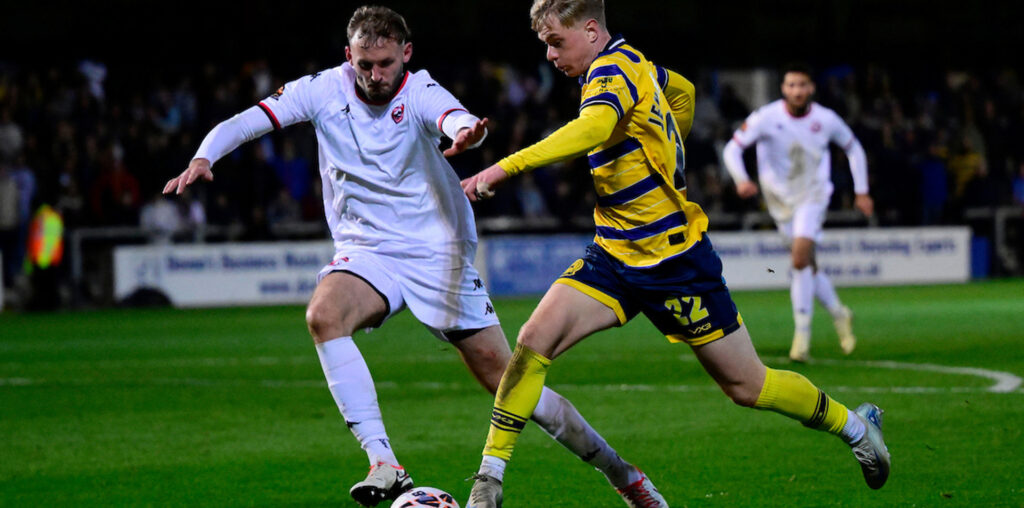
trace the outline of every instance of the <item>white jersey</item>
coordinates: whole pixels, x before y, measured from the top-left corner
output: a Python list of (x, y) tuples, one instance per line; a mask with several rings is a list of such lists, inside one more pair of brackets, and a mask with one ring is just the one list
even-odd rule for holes
[(471, 263), (477, 241), (472, 209), (461, 189), (457, 176), (440, 151), (441, 124), (448, 113), (465, 110), (454, 96), (434, 81), (426, 71), (407, 73), (394, 96), (386, 103), (370, 103), (356, 93), (355, 71), (347, 62), (340, 66), (310, 75), (289, 83), (258, 104), (277, 129), (308, 120), (315, 128), (319, 149), (319, 168), (322, 181), (326, 217), (337, 251), (361, 248), (404, 258), (427, 258), (444, 261), (453, 267)]
[(801, 203), (811, 201), (827, 203), (833, 190), (829, 144), (834, 142), (847, 153), (854, 179), (855, 192), (859, 194), (868, 192), (865, 159), (862, 148), (851, 130), (835, 112), (817, 103), (811, 103), (806, 114), (800, 117), (793, 117), (786, 108), (784, 100), (780, 99), (764, 106), (752, 113), (735, 133), (730, 144), (739, 148), (739, 152), (732, 147), (731, 153), (725, 153), (726, 165), (735, 180), (743, 182), (747, 179), (740, 152), (756, 143), (759, 181), (770, 210), (791, 209)]

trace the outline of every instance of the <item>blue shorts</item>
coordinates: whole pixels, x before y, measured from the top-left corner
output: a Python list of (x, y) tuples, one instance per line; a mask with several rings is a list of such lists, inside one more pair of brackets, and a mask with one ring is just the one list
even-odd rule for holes
[(664, 261), (657, 266), (641, 268), (627, 266), (595, 244), (588, 246), (586, 256), (573, 263), (556, 281), (574, 288), (596, 299), (611, 308), (619, 318), (620, 324), (624, 324), (641, 312), (672, 342), (685, 342), (693, 346), (699, 346), (728, 335), (742, 326), (742, 321), (722, 276), (722, 264), (708, 237), (704, 238), (684, 253)]

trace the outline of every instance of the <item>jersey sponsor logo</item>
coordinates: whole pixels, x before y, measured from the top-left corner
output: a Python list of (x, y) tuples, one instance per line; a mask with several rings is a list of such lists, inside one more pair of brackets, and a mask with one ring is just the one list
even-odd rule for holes
[(314, 80), (322, 74), (322, 72), (315, 72), (317, 73), (313, 73), (310, 77), (310, 81), (312, 81)]
[(485, 315), (494, 314), (495, 312), (494, 308), (493, 307), (490, 302), (487, 302), (485, 306)]
[(404, 104), (399, 104), (401, 105), (395, 107), (391, 112), (391, 116), (394, 122), (397, 124), (403, 120), (404, 116)]
[(605, 89), (612, 84), (613, 78), (609, 76), (606, 77), (602, 77), (594, 81), (602, 88), (600, 89)]
[(822, 127), (821, 123), (816, 121), (811, 124), (810, 129), (813, 133), (817, 133), (821, 131)]
[(483, 288), (483, 284), (481, 278), (477, 278), (473, 280), (474, 290), (481, 289)]
[(276, 101), (279, 100), (282, 95), (283, 95), (285, 88), (284, 86), (281, 86), (270, 97)]

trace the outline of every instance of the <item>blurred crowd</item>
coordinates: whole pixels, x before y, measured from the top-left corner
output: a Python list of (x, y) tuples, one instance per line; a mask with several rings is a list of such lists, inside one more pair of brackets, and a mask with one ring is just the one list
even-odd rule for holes
[[(35, 67), (0, 64), (0, 238), (7, 281), (21, 263), (30, 215), (43, 202), (60, 211), (68, 229), (98, 226), (141, 226), (157, 241), (169, 241), (191, 231), (210, 230), (229, 240), (261, 240), (287, 236), (291, 225), (323, 222), (315, 140), (311, 126), (295, 126), (242, 147), (214, 166), (215, 180), (170, 198), (160, 194), (165, 181), (184, 170), (206, 132), (217, 123), (269, 96), (282, 83), (326, 66), (308, 61), (281, 72), (264, 60), (229, 67), (212, 63), (185, 70), (142, 72), (111, 71), (101, 62), (83, 61), (74, 66)], [(852, 127), (867, 151), (872, 192), (882, 225), (915, 225), (964, 223), (964, 209), (1024, 203), (1024, 88), (1015, 69), (935, 72), (931, 77), (878, 66), (836, 67), (819, 71), (817, 101), (837, 111)], [(468, 175), (533, 142), (575, 116), (579, 90), (574, 81), (555, 74), (547, 62), (530, 67), (483, 61), (471, 66), (431, 68), (432, 74), (478, 116), (491, 118), (491, 135), (481, 148), (451, 159), (460, 177)], [(712, 69), (686, 75), (697, 85), (696, 120), (686, 144), (690, 196), (712, 213), (757, 210), (757, 200), (738, 200), (720, 160), (721, 149), (739, 123), (759, 104), (747, 104), (731, 86), (722, 84)], [(479, 217), (540, 218), (572, 228), (589, 221), (595, 196), (584, 160), (530, 172), (476, 210)], [(852, 181), (841, 150), (833, 155), (834, 209), (852, 208)]]

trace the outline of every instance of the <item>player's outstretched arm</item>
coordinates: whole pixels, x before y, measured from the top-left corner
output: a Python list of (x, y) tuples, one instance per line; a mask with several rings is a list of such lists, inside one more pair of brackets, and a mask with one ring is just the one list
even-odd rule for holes
[(180, 175), (168, 181), (163, 190), (164, 195), (173, 192), (180, 195), (187, 186), (201, 178), (208, 181), (213, 181), (212, 164), (245, 142), (255, 139), (273, 130), (274, 126), (266, 114), (259, 107), (254, 106), (219, 124), (207, 134), (189, 165)]
[(173, 192), (181, 195), (185, 188), (201, 178), (207, 181), (213, 181), (213, 177), (210, 160), (203, 158), (195, 158), (190, 163), (188, 167), (178, 176), (168, 181), (163, 190), (164, 195)]
[(486, 169), (462, 181), (461, 186), (468, 199), (472, 202), (474, 202), (493, 197), (495, 188), (509, 178), (509, 174), (496, 163)]
[(488, 118), (484, 118), (476, 121), (472, 126), (460, 128), (453, 141), (452, 146), (442, 152), (445, 157), (450, 157), (463, 152), (468, 149), (478, 146), (487, 135)]
[(517, 174), (582, 155), (606, 141), (611, 135), (618, 120), (617, 111), (610, 106), (602, 104), (596, 104), (582, 109), (579, 117), (571, 121), (534, 145), (519, 151), (503, 159), (496, 164), (461, 182), (467, 198), (475, 202), (492, 196), (494, 188), (508, 178)]

